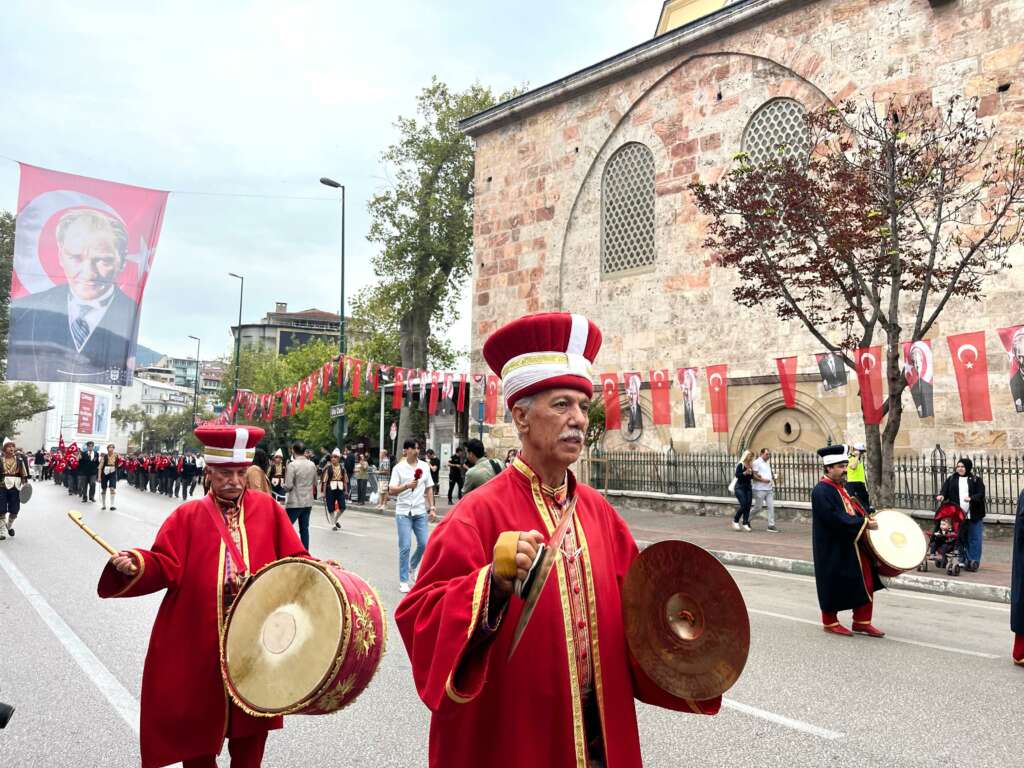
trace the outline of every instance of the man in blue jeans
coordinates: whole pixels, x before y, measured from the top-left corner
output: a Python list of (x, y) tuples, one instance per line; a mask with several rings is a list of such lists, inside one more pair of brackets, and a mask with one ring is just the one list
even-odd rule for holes
[(317, 468), (305, 455), (305, 447), (303, 441), (296, 441), (292, 446), (292, 461), (287, 464), (283, 488), (287, 493), (285, 508), (291, 523), (299, 523), (299, 535), (304, 547), (309, 551), (309, 520), (317, 483)]
[[(398, 533), (400, 592), (409, 593), (411, 581), (415, 581), (419, 565), (428, 540), (428, 511), (430, 521), (437, 520), (430, 466), (418, 458), (419, 448), (416, 439), (406, 439), (403, 445), (403, 459), (396, 464), (392, 471), (387, 492), (396, 499), (396, 524)], [(411, 534), (416, 536), (417, 548), (410, 561)]]

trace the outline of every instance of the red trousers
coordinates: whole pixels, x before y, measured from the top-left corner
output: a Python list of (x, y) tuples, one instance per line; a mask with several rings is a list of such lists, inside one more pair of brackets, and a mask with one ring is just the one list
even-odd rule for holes
[(1012, 655), (1014, 662), (1019, 665), (1024, 665), (1024, 634), (1015, 634), (1015, 638)]
[[(264, 732), (256, 735), (242, 738), (228, 737), (228, 748), (231, 759), (231, 768), (260, 768), (262, 762), (267, 734)], [(182, 764), (183, 768), (217, 768), (216, 755), (209, 755), (185, 760)]]
[[(873, 602), (870, 601), (853, 609), (853, 625), (866, 625), (871, 623), (873, 611)], [(863, 552), (859, 552), (859, 558), (866, 588), (869, 595), (874, 595), (874, 582), (868, 558)], [(822, 611), (822, 620), (824, 627), (839, 625), (838, 612), (828, 612)]]

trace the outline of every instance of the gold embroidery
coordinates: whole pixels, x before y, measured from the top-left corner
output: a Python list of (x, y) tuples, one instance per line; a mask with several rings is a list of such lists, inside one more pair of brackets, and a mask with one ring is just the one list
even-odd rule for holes
[(354, 688), (357, 674), (353, 673), (341, 683), (338, 687), (327, 694), (315, 704), (317, 709), (324, 712), (333, 712), (341, 708), (346, 704), (345, 700)]
[(591, 648), (591, 659), (594, 677), (594, 686), (596, 692), (603, 738), (607, 745), (607, 739), (603, 684), (601, 668), (601, 658), (599, 646), (596, 600), (596, 588), (590, 558), (590, 552), (585, 533), (577, 511), (577, 526), (580, 538), (580, 546), (587, 585)]
[(365, 658), (373, 648), (376, 642), (376, 631), (368, 611), (362, 606), (352, 602), (351, 609), (355, 619), (355, 649), (357, 657)]

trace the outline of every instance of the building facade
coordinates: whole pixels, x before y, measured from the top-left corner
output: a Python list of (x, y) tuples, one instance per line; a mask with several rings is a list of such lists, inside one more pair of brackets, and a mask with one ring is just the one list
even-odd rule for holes
[[(276, 302), (275, 311), (267, 313), (259, 323), (241, 324), (241, 346), (250, 346), (272, 351), (278, 354), (285, 354), (293, 348), (319, 339), (337, 345), (339, 340), (339, 314), (315, 309), (309, 309), (297, 312), (288, 312), (286, 302)], [(346, 317), (346, 337), (350, 342), (353, 337), (351, 330), (351, 318)], [(240, 326), (232, 326), (231, 330), (233, 338), (237, 338)]]
[[(480, 348), (491, 331), (519, 315), (546, 310), (585, 313), (601, 327), (605, 339), (594, 372), (648, 370), (728, 364), (728, 433), (713, 433), (703, 370), (694, 428), (683, 428), (681, 391), (672, 385), (673, 426), (651, 428), (649, 390), (640, 393), (647, 426), (640, 435), (606, 434), (605, 446), (737, 451), (750, 446), (808, 448), (864, 436), (857, 385), (851, 371), (849, 387), (826, 391), (813, 356), (824, 349), (797, 322), (779, 323), (771, 306), (743, 309), (732, 300), (737, 273), (716, 266), (703, 244), (708, 222), (695, 206), (688, 184), (719, 180), (739, 152), (755, 155), (797, 135), (807, 111), (846, 99), (882, 102), (891, 95), (928, 95), (936, 105), (957, 94), (979, 100), (979, 115), (994, 125), (1005, 142), (1020, 137), (1024, 123), (1024, 2), (1009, 0), (740, 0), (726, 2), (666, 1), (655, 39), (463, 121), (463, 128), (476, 142), (473, 299), (471, 358), (473, 369), (485, 369)], [(982, 305), (950, 304), (933, 330), (935, 416), (918, 420), (908, 399), (897, 450), (918, 455), (940, 445), (991, 451), (1024, 447), (1024, 415), (1015, 412), (1007, 386), (1009, 363), (994, 330), (1024, 322), (1019, 300), (1024, 283), (1021, 269), (1011, 269), (988, 281)], [(956, 332), (987, 330), (993, 422), (964, 424), (945, 336)], [(796, 409), (785, 408), (773, 358), (799, 355)], [(1014, 248), (1010, 264), (1024, 267), (1024, 248)], [(499, 443), (512, 439), (499, 423), (494, 431)]]

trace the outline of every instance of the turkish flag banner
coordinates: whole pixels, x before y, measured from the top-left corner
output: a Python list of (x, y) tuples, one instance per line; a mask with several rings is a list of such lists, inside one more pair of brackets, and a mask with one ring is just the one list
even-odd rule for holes
[(883, 414), (882, 376), (881, 361), (882, 354), (880, 346), (857, 349), (854, 354), (855, 360), (855, 368), (858, 380), (863, 415), (865, 424), (880, 425)]
[(795, 355), (790, 357), (776, 358), (776, 364), (784, 400), (786, 407), (791, 409), (796, 407), (796, 380), (797, 358)]
[(727, 366), (723, 364), (706, 367), (708, 389), (712, 420), (713, 432), (719, 433), (728, 432)]
[(486, 424), (496, 424), (498, 405), (500, 384), (500, 380), (498, 376), (493, 374), (488, 374), (486, 378), (486, 392), (484, 422)]
[(934, 373), (933, 358), (930, 340), (920, 340), (915, 342), (904, 342), (902, 346), (904, 374), (918, 415), (923, 418), (934, 416), (933, 377)]
[(652, 420), (655, 425), (671, 425), (671, 410), (669, 389), (671, 384), (670, 369), (649, 370), (652, 405)]
[(430, 386), (428, 408), (428, 415), (436, 415), (439, 398), (439, 382), (440, 374), (436, 371), (431, 371), (430, 376)]
[(465, 411), (466, 402), (467, 374), (461, 372), (460, 376), (456, 407), (457, 412), (461, 413)]
[(1016, 413), (1024, 413), (1024, 325), (1017, 325), (998, 329), (998, 333), (1010, 360), (1009, 386)]
[(404, 369), (396, 366), (394, 369), (394, 383), (392, 397), (392, 409), (400, 410), (403, 406), (404, 390)]
[(963, 418), (964, 422), (981, 421), (992, 421), (992, 413), (989, 393), (987, 360), (985, 348), (985, 331), (980, 331), (949, 336), (947, 340), (951, 353), (961, 404)]
[(683, 414), (683, 427), (689, 429), (696, 428), (695, 409), (695, 404), (698, 393), (698, 380), (699, 368), (677, 368), (676, 375), (678, 384), (682, 392)]
[(605, 430), (616, 430), (621, 429), (621, 413), (618, 386), (618, 373), (610, 373), (600, 374), (600, 378), (605, 416)]
[(440, 394), (441, 402), (440, 402), (442, 414), (447, 415), (454, 413), (455, 403), (454, 375), (447, 372), (443, 374), (443, 380)]
[(351, 379), (351, 391), (353, 397), (360, 397), (360, 387), (363, 375), (362, 368), (364, 361), (352, 358), (351, 361), (353, 367)]

